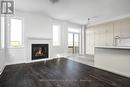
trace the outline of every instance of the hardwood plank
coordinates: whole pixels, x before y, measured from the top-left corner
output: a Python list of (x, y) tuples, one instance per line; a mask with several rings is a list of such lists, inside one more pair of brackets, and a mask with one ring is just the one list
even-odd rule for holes
[(6, 67), (4, 71), (0, 77), (0, 87), (130, 87), (130, 78), (128, 78), (121, 76), (105, 71), (98, 69), (79, 63), (63, 58), (59, 59), (55, 59), (44, 62), (40, 62), (24, 64), (20, 64), (7, 66)]

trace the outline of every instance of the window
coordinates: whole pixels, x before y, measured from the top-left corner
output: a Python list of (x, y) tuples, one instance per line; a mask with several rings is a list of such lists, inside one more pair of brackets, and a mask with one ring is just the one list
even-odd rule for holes
[(22, 23), (23, 25), (22, 21), (23, 23), (22, 19), (18, 18), (20, 19), (16, 18), (11, 18), (10, 21), (10, 46), (13, 47), (19, 47), (23, 46), (23, 26)]
[(0, 27), (1, 25), (0, 32), (0, 48), (4, 48), (5, 44), (5, 21), (4, 17), (1, 17), (0, 20), (0, 24), (1, 22)]
[(80, 29), (76, 28), (68, 28), (68, 52), (74, 54), (79, 54), (80, 46)]
[(58, 25), (53, 25), (53, 45), (55, 46), (59, 46), (60, 44), (60, 26)]
[(73, 46), (73, 33), (68, 33), (68, 46)]

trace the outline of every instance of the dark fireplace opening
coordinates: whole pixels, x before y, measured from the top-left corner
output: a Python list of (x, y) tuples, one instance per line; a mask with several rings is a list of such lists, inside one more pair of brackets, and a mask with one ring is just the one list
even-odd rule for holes
[(32, 44), (32, 60), (41, 59), (48, 58), (49, 56), (48, 57), (49, 52), (49, 48), (48, 50), (49, 45), (47, 44)]

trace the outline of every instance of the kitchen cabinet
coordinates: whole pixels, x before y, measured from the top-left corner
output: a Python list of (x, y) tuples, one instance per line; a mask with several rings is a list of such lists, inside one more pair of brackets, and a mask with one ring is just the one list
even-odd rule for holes
[(130, 18), (126, 18), (128, 19), (124, 19), (114, 22), (114, 37), (118, 36), (121, 37), (130, 37)]
[(113, 37), (114, 33), (113, 35), (114, 30), (113, 25), (114, 27), (113, 23), (109, 23), (105, 25), (105, 46), (113, 46), (114, 39)]
[(100, 46), (105, 45), (105, 26), (103, 25), (99, 25), (99, 27), (98, 25), (96, 29), (95, 27), (95, 46)]
[(86, 32), (86, 53), (89, 54), (94, 54), (94, 29), (92, 27), (91, 29), (87, 29)]
[(107, 24), (104, 24), (93, 27), (86, 30), (86, 53), (89, 54), (94, 54), (94, 47), (97, 46), (112, 46), (113, 44), (113, 24), (111, 23)]
[(112, 46), (113, 44), (113, 24), (104, 24), (96, 27), (98, 28), (95, 30), (95, 46)]
[(86, 53), (89, 54), (94, 54), (94, 47), (101, 46), (107, 46), (105, 47), (110, 46), (114, 46), (115, 44), (115, 37), (118, 36), (124, 38), (130, 37), (130, 18), (126, 18), (121, 20), (115, 21), (114, 21), (107, 23), (97, 25), (89, 27), (86, 31)]

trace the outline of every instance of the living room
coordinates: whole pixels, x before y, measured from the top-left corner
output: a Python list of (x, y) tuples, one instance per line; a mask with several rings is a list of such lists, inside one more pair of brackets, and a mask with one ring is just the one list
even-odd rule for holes
[(129, 0), (91, 0), (29, 0), (1, 0), (1, 4), (0, 33), (0, 87), (63, 87), (130, 87), (130, 58), (129, 60), (130, 54), (130, 11)]

